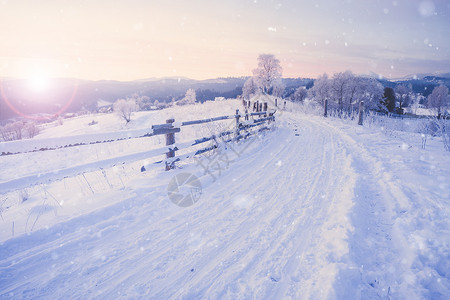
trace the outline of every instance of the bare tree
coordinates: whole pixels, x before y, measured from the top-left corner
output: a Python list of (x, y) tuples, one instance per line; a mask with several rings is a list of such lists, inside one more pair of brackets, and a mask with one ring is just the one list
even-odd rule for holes
[(331, 82), (326, 73), (322, 74), (324, 75), (318, 77), (314, 82), (313, 88), (309, 89), (308, 93), (310, 98), (317, 102), (318, 103), (323, 106), (325, 102), (325, 100), (330, 98), (331, 86)]
[[(263, 93), (266, 94), (272, 95), (274, 91), (275, 86), (279, 85), (279, 80), (281, 80), (282, 74), (282, 68), (278, 59), (272, 54), (260, 54), (258, 58), (258, 67), (252, 71)], [(280, 85), (276, 88), (279, 90)]]
[(3, 141), (10, 141), (14, 140), (14, 136), (12, 130), (11, 132), (11, 128), (10, 124), (6, 124), (5, 126), (0, 126), (0, 133)]
[(365, 92), (365, 83), (364, 79), (356, 76), (349, 72), (345, 75), (347, 75), (347, 80), (346, 85), (344, 89), (343, 100), (343, 105), (344, 109), (348, 112), (354, 111), (355, 107), (359, 107), (359, 103), (361, 102)]
[(347, 71), (343, 72), (335, 73), (332, 78), (330, 90), (331, 92), (331, 98), (337, 103), (339, 112), (341, 113), (343, 112), (345, 99), (348, 94), (349, 87), (350, 81), (354, 76), (351, 71)]
[(428, 97), (427, 106), (429, 108), (436, 114), (438, 120), (441, 116), (441, 113), (447, 109), (450, 105), (450, 101), (449, 90), (446, 86), (442, 85), (439, 86), (434, 88), (432, 92)]
[(365, 109), (380, 109), (380, 105), (381, 105), (384, 92), (383, 86), (376, 80), (372, 78), (363, 78), (359, 77), (357, 81), (359, 84), (359, 91), (356, 95), (355, 102), (359, 104), (363, 100)]
[(272, 95), (278, 97), (282, 97), (284, 93), (285, 87), (284, 83), (282, 81), (280, 77), (279, 79), (275, 80), (272, 86)]
[(6, 124), (5, 126), (1, 127), (0, 128), (0, 132), (3, 140), (6, 141), (21, 140), (23, 136), (24, 131), (25, 123), (21, 121), (17, 121), (17, 122)]
[(403, 108), (408, 106), (411, 98), (412, 90), (411, 86), (401, 84), (396, 86), (394, 90), (395, 90), (397, 100), (399, 104), (398, 112), (403, 115)]
[(383, 86), (374, 79), (356, 76), (350, 71), (335, 73), (330, 83), (330, 92), (332, 100), (337, 104), (339, 112), (342, 114), (344, 111), (349, 113), (358, 110), (360, 101), (364, 101), (364, 106), (369, 109), (378, 107), (383, 94)]
[(259, 92), (260, 90), (258, 84), (255, 79), (254, 77), (249, 77), (246, 81), (243, 86), (243, 91), (242, 95), (244, 99), (248, 99), (252, 97), (251, 96)]
[[(337, 108), (341, 116), (343, 112), (351, 113), (358, 110), (361, 102), (364, 102), (364, 107), (368, 109), (378, 108), (380, 102), (383, 94), (383, 86), (374, 79), (359, 77), (348, 71), (334, 74), (330, 80), (326, 73), (320, 77), (314, 82), (314, 86), (309, 91), (309, 97), (320, 104), (321, 106), (333, 109)], [(324, 115), (328, 114), (325, 110)]]
[(331, 81), (326, 73), (324, 73), (324, 74), (316, 79), (312, 88), (309, 89), (308, 93), (309, 97), (321, 105), (324, 109), (324, 116), (326, 117), (328, 113), (328, 102), (330, 98), (331, 92)]
[(34, 122), (30, 121), (31, 122), (27, 122), (24, 127), (24, 130), (27, 135), (28, 138), (32, 138), (38, 134), (39, 134), (40, 131), (39, 128)]
[(113, 108), (113, 109), (117, 114), (119, 116), (126, 121), (126, 125), (127, 124), (131, 121), (131, 117), (133, 112), (137, 111), (138, 107), (137, 102), (133, 99), (119, 99), (114, 103)]
[(305, 87), (303, 86), (299, 86), (301, 87), (298, 87), (292, 96), (292, 101), (297, 102), (303, 102), (307, 96), (307, 91)]
[(132, 97), (127, 97), (127, 101), (131, 99), (135, 101), (139, 110), (148, 110), (151, 105), (151, 101), (150, 97), (143, 95), (140, 94), (142, 93), (135, 93), (130, 96)]
[(446, 151), (450, 151), (450, 132), (447, 120), (443, 119), (440, 119), (436, 117), (431, 117), (431, 123), (432, 131), (434, 136), (441, 136), (444, 146), (444, 147)]

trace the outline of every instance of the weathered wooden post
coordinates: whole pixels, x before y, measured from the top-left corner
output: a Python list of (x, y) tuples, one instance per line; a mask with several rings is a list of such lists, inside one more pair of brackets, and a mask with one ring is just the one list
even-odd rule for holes
[(266, 112), (267, 112), (268, 108), (268, 104), (269, 103), (265, 102), (264, 103), (263, 111)]
[(239, 120), (240, 116), (239, 113), (239, 109), (236, 109), (236, 113), (235, 117), (236, 121), (236, 128), (235, 132), (236, 136), (236, 141), (238, 137), (240, 132), (240, 125)]
[(276, 97), (275, 102), (275, 107), (279, 107), (277, 106), (278, 102), (278, 99)]
[(362, 100), (359, 105), (359, 116), (358, 125), (363, 125), (363, 121), (364, 107), (364, 103)]
[[(174, 132), (170, 132), (165, 134), (166, 142), (166, 146), (169, 146), (175, 144), (175, 134)], [(168, 148), (170, 149), (166, 154), (166, 159), (169, 159), (174, 157), (175, 155), (175, 150), (172, 148)], [(167, 171), (173, 168), (173, 163), (168, 163), (166, 160), (166, 166), (165, 170)], [(166, 119), (166, 124), (170, 124), (171, 125), (170, 128), (173, 128), (174, 119), (168, 119), (167, 121)]]
[(324, 115), (322, 116), (327, 117), (327, 111), (328, 103), (328, 99), (325, 99), (324, 108)]

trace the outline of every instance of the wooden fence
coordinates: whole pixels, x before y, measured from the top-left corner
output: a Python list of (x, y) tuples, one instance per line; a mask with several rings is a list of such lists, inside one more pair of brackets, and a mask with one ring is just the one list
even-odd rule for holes
[[(148, 151), (126, 155), (71, 167), (61, 170), (27, 176), (0, 183), (0, 194), (9, 192), (40, 184), (45, 184), (86, 173), (102, 170), (129, 163), (156, 157), (165, 156), (165, 159), (155, 162), (164, 164), (166, 170), (173, 169), (177, 161), (207, 152), (216, 148), (218, 143), (177, 156), (177, 151), (189, 149), (207, 142), (221, 139), (226, 142), (244, 139), (258, 132), (269, 129), (266, 125), (275, 120), (275, 111), (269, 112), (240, 113), (237, 109), (236, 114), (205, 119), (189, 121), (178, 123), (173, 119), (166, 120), (166, 124), (153, 125), (151, 130), (138, 130), (121, 133), (114, 133), (102, 134), (102, 139), (97, 135), (88, 135), (73, 137), (68, 137), (64, 139), (44, 139), (28, 140), (0, 143), (0, 155), (14, 155), (32, 152), (45, 151), (103, 143), (109, 143), (129, 139), (143, 138), (160, 135), (165, 135), (166, 141), (166, 146)], [(208, 137), (203, 137), (187, 143), (176, 144), (175, 133), (180, 133), (182, 127), (214, 122), (229, 119), (235, 119), (235, 127)], [(145, 171), (148, 166), (143, 165), (140, 171)]]
[[(235, 129), (222, 132), (216, 135), (195, 140), (195, 142), (187, 147), (198, 145), (219, 138), (227, 142), (231, 141), (232, 139), (239, 140), (247, 137), (255, 133), (254, 131), (250, 131), (251, 128), (275, 121), (274, 112), (262, 112), (246, 113), (242, 116), (237, 109), (236, 114), (231, 116), (224, 116), (207, 119), (183, 122), (182, 121), (181, 126), (187, 126), (201, 124), (235, 118)], [(174, 127), (175, 119), (168, 119), (164, 125), (156, 125), (159, 130), (166, 135), (166, 146), (169, 146), (168, 151), (166, 154), (165, 169), (168, 170), (175, 168), (174, 163), (185, 157), (194, 156), (217, 148), (217, 144), (212, 146), (197, 150), (182, 157), (176, 157), (176, 151), (182, 149), (177, 146), (173, 146), (175, 143), (175, 133), (180, 132), (180, 128)], [(145, 166), (140, 170), (145, 172)], [(254, 119), (255, 115), (259, 119)], [(260, 130), (264, 130), (266, 128), (261, 128)], [(244, 120), (240, 120), (243, 116)], [(253, 120), (249, 120), (251, 116)], [(229, 137), (234, 135), (234, 138)]]

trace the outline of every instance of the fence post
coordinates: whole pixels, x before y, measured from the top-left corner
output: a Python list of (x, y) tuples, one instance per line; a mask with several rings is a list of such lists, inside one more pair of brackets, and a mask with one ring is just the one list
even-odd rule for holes
[[(166, 142), (166, 146), (169, 146), (175, 144), (175, 134), (173, 133), (167, 133), (166, 135), (165, 133)], [(175, 150), (171, 149), (166, 154), (166, 159), (167, 159), (171, 158), (175, 156)], [(174, 168), (173, 163), (169, 163), (166, 161), (166, 165), (165, 170), (167, 171)], [(171, 124), (172, 126), (170, 127), (173, 127), (174, 119), (168, 119), (167, 121), (166, 119), (166, 124)]]
[(359, 105), (359, 116), (358, 125), (363, 125), (363, 119), (364, 107), (364, 103), (362, 100)]
[(236, 121), (236, 141), (238, 137), (240, 132), (240, 129), (239, 126), (240, 128), (239, 124), (240, 126), (239, 121), (240, 117), (239, 113), (239, 109), (236, 109), (236, 113), (235, 117)]

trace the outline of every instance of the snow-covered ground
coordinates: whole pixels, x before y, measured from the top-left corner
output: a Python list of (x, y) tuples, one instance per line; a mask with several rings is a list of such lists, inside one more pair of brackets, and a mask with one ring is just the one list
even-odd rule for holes
[[(377, 127), (373, 122), (359, 127), (355, 121), (332, 119), (306, 114), (295, 107), (277, 113), (277, 127), (239, 144), (222, 145), (216, 152), (183, 162), (178, 169), (166, 173), (158, 163), (141, 174), (142, 161), (85, 174), (7, 194), (0, 194), (0, 299), (46, 298), (51, 299), (98, 298), (105, 299), (181, 299), (215, 298), (236, 299), (446, 299), (450, 291), (450, 184), (450, 156), (438, 138), (429, 138), (426, 149), (421, 149), (422, 137), (418, 134)], [(30, 175), (49, 172), (72, 166), (160, 147), (164, 142), (163, 136), (0, 157), (0, 183)], [(239, 101), (223, 101), (137, 114), (133, 122), (126, 127), (113, 115), (98, 115), (66, 120), (62, 126), (48, 127), (37, 139), (144, 129), (174, 116), (177, 122), (233, 114), (240, 105)], [(194, 206), (184, 207), (176, 206), (169, 198), (174, 177), (183, 173), (196, 176), (201, 184), (201, 194), (196, 190)], [(217, 124), (188, 128), (177, 135), (177, 142), (184, 142), (232, 127), (234, 119)], [(188, 194), (194, 192), (185, 185), (178, 192)], [(98, 121), (97, 125), (87, 126), (92, 119)]]

